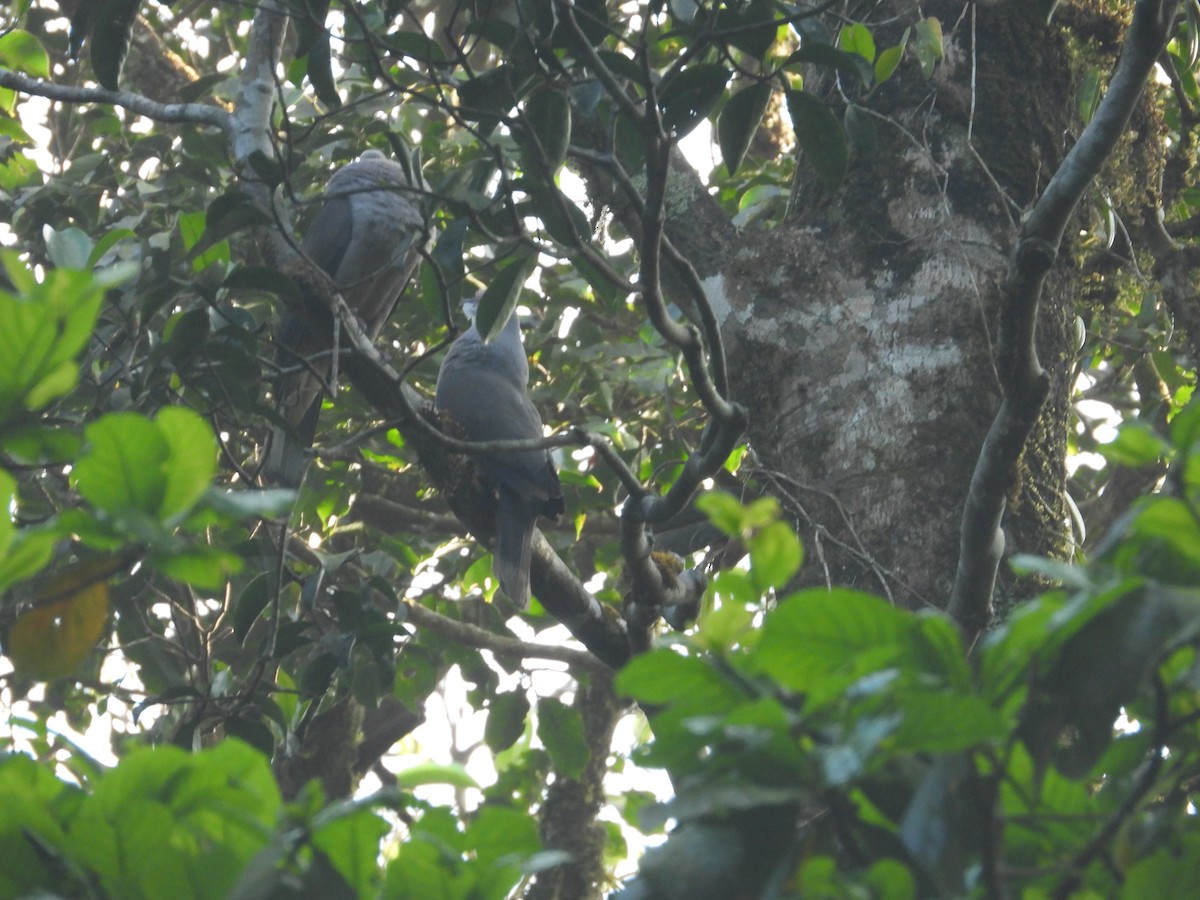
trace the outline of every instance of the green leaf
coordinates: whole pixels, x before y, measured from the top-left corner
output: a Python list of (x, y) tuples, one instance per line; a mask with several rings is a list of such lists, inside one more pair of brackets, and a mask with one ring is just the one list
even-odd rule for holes
[(47, 273), (43, 284), (32, 284), (26, 298), (17, 298), (0, 290), (0, 426), (18, 411), (35, 411), (66, 393), (75, 385), (77, 374), (74, 358), (89, 341), (104, 295), (89, 273), (65, 270), (54, 270)]
[(93, 70), (101, 85), (110, 90), (118, 91), (120, 74), (129, 48), (132, 30), (140, 5), (140, 0), (100, 0), (101, 4), (96, 16), (92, 36), (91, 58)]
[(216, 471), (217, 455), (217, 442), (210, 425), (194, 411), (181, 407), (166, 407), (159, 412), (154, 423), (163, 436), (169, 449), (170, 463), (165, 472), (166, 484), (158, 515), (165, 520), (173, 519), (189, 511), (209, 488)]
[(1059, 771), (1075, 779), (1087, 773), (1112, 742), (1114, 724), (1122, 706), (1131, 701), (1157, 660), (1165, 645), (1180, 626), (1180, 608), (1166, 595), (1149, 588), (1125, 595), (1095, 615), (1063, 644), (1058, 655), (1038, 678), (1022, 716), (1020, 734), (1039, 768), (1052, 760)]
[(872, 65), (858, 53), (836, 48), (830, 44), (818, 41), (807, 42), (798, 50), (790, 55), (785, 62), (785, 67), (800, 63), (828, 67), (857, 79), (865, 87), (870, 85), (872, 77)]
[(342, 103), (333, 74), (329, 31), (322, 29), (316, 37), (308, 51), (306, 59), (306, 73), (318, 98), (331, 109), (339, 109)]
[(584, 736), (582, 718), (579, 711), (554, 697), (544, 697), (539, 700), (537, 708), (537, 735), (547, 750), (557, 772), (567, 778), (578, 779), (583, 773), (591, 754)]
[(629, 175), (637, 175), (645, 166), (645, 141), (639, 127), (623, 110), (617, 113), (613, 127), (613, 142), (615, 154), (621, 165)]
[(618, 691), (645, 703), (670, 705), (687, 710), (714, 712), (726, 709), (743, 699), (737, 688), (703, 659), (683, 655), (667, 649), (661, 649), (636, 656), (617, 674), (616, 683)]
[(48, 257), (55, 267), (66, 269), (86, 269), (93, 247), (91, 238), (78, 228), (71, 227), (58, 231), (46, 225), (45, 232)]
[(732, 74), (725, 66), (713, 63), (701, 63), (686, 68), (670, 81), (661, 94), (659, 101), (664, 128), (682, 137), (691, 131), (717, 104)]
[(835, 190), (841, 185), (848, 168), (849, 156), (846, 135), (842, 124), (825, 103), (810, 93), (804, 91), (788, 90), (786, 95), (790, 114), (799, 145), (828, 190)]
[(482, 862), (493, 864), (503, 861), (505, 857), (532, 855), (542, 847), (535, 818), (529, 815), (526, 811), (489, 804), (485, 804), (468, 827), (466, 837), (467, 841)]
[(321, 825), (312, 835), (312, 845), (324, 853), (334, 868), (351, 888), (361, 897), (370, 895), (379, 875), (378, 861), (380, 842), (390, 829), (389, 823), (368, 808), (357, 808), (353, 814), (337, 817)]
[(727, 102), (718, 119), (718, 140), (723, 160), (730, 174), (735, 174), (745, 156), (770, 101), (772, 90), (770, 82), (759, 82), (734, 93)]
[(873, 36), (869, 28), (861, 23), (855, 23), (842, 27), (838, 42), (841, 49), (846, 52), (856, 54), (870, 63), (876, 59), (876, 48)]
[(930, 16), (913, 26), (911, 43), (921, 68), (923, 76), (928, 80), (932, 75), (936, 64), (944, 58), (943, 37), (940, 21), (935, 17)]
[(405, 790), (429, 784), (445, 784), (460, 788), (479, 788), (478, 782), (459, 764), (447, 764), (423, 763), (408, 768), (397, 773), (397, 786)]
[(788, 582), (800, 567), (803, 560), (803, 551), (799, 540), (792, 528), (785, 523), (776, 521), (768, 524), (749, 538), (747, 542), (751, 560), (751, 572), (761, 591), (771, 588), (780, 588)]
[[(526, 171), (536, 173), (550, 181), (564, 161), (569, 149), (572, 124), (570, 102), (565, 92), (554, 88), (545, 88), (532, 94), (525, 104), (524, 116), (529, 132), (521, 138), (523, 153), (523, 164)], [(542, 154), (536, 152), (534, 140), (540, 143)]]
[(520, 252), (509, 257), (503, 262), (480, 298), (475, 321), (476, 329), (486, 342), (492, 340), (502, 331), (518, 304), (521, 289), (536, 263), (536, 253)]
[(578, 206), (552, 183), (539, 182), (531, 187), (530, 215), (540, 218), (549, 236), (557, 242), (567, 247), (576, 247), (588, 239), (591, 227), (586, 215)]
[(49, 56), (39, 40), (30, 32), (20, 29), (14, 29), (0, 36), (0, 65), (15, 71), (39, 78), (50, 78)]
[(761, 638), (750, 659), (756, 669), (776, 679), (784, 686), (798, 692), (812, 691), (821, 686), (823, 680), (839, 675), (838, 682), (884, 668), (903, 655), (912, 625), (906, 615), (878, 597), (845, 589), (801, 591), (785, 599), (764, 621)]
[(1169, 446), (1152, 428), (1145, 423), (1135, 419), (1123, 422), (1114, 440), (1097, 448), (1108, 461), (1117, 465), (1129, 467), (1138, 467), (1158, 463), (1169, 454)]
[(88, 426), (85, 431), (88, 447), (72, 472), (73, 481), (81, 496), (97, 508), (110, 513), (137, 512), (154, 515), (162, 504), (166, 488), (166, 468), (172, 451), (165, 436), (151, 421), (135, 412), (109, 413)]
[(774, 44), (781, 28), (775, 20), (774, 4), (768, 0), (752, 0), (739, 10), (727, 7), (718, 10), (716, 27), (719, 34), (733, 46), (756, 59), (762, 59)]
[(484, 735), (485, 743), (495, 754), (511, 747), (525, 730), (527, 716), (530, 710), (530, 703), (525, 690), (497, 693), (490, 701)]
[(911, 871), (902, 863), (893, 859), (881, 859), (872, 864), (866, 875), (865, 882), (872, 891), (872, 897), (878, 900), (914, 900), (917, 896), (915, 881)]
[(413, 31), (396, 31), (387, 35), (382, 39), (385, 44), (396, 52), (420, 62), (439, 63), (446, 63), (446, 55), (441, 45), (422, 33)]
[(499, 123), (500, 119), (508, 114), (516, 104), (518, 93), (512, 79), (513, 72), (508, 64), (502, 64), (459, 85), (460, 111), (466, 119), (478, 122), (482, 137), (487, 138)]
[(905, 47), (903, 43), (886, 49), (879, 54), (874, 67), (874, 80), (877, 85), (885, 83), (892, 76), (902, 60)]
[(949, 752), (970, 749), (1001, 738), (1008, 733), (1008, 723), (990, 704), (978, 697), (951, 693), (944, 691), (927, 691), (902, 688), (896, 694), (903, 715), (902, 724), (894, 736), (896, 748), (902, 752)]

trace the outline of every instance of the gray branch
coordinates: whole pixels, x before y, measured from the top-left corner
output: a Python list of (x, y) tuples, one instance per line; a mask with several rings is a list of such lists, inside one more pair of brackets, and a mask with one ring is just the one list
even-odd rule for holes
[(105, 88), (70, 86), (31, 77), (0, 67), (0, 86), (25, 94), (73, 104), (90, 103), (120, 107), (147, 118), (167, 124), (193, 124), (210, 126), (229, 133), (232, 127), (230, 114), (220, 107), (199, 103), (160, 103), (134, 92), (109, 90)]

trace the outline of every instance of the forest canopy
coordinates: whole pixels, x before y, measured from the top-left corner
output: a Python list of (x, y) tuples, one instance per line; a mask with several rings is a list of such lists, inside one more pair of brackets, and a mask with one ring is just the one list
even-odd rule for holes
[[(1194, 797), (1200, 756), (1200, 450), (1196, 401), (1200, 6), (1192, 0), (780, 2), (776, 0), (261, 0), (251, 3), (17, 0), (0, 18), (0, 897), (778, 898), (787, 897), (1170, 897), (1200, 876)], [(452, 344), (462, 352), (456, 394), (442, 365)]]

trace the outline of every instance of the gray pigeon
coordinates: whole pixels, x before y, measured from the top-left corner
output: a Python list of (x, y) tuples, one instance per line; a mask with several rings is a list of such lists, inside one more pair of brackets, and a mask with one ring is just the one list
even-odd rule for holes
[[(437, 382), (435, 403), (437, 410), (461, 426), (467, 440), (476, 441), (535, 439), (543, 436), (542, 421), (528, 394), (528, 363), (521, 339), (518, 318), (514, 311), (499, 336), (486, 343), (473, 325), (455, 340), (442, 363)], [(504, 593), (523, 609), (528, 603), (532, 534), (539, 514), (556, 519), (565, 508), (558, 476), (548, 450), (488, 453), (477, 457), (487, 481), (496, 488), (498, 501), (495, 529), (494, 572)]]
[[(391, 315), (432, 234), (421, 207), (420, 184), (414, 188), (403, 166), (376, 150), (367, 150), (355, 161), (341, 168), (329, 179), (321, 205), (303, 237), (303, 252), (329, 275), (374, 341)], [(277, 395), (280, 413), (287, 426), (273, 433), (265, 467), (267, 476), (284, 484), (297, 485), (305, 469), (305, 449), (313, 443), (321, 401), (321, 379), (305, 369), (302, 361), (331, 350), (333, 334), (317, 334), (296, 315), (285, 315), (277, 334), (279, 365), (293, 370), (279, 380)], [(315, 370), (328, 374), (331, 366), (325, 357), (312, 361)]]

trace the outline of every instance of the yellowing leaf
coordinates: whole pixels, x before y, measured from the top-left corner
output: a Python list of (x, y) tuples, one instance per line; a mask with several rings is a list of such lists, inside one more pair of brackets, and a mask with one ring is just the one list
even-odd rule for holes
[(18, 617), (10, 629), (6, 641), (6, 652), (18, 674), (44, 681), (66, 676), (74, 672), (102, 636), (108, 615), (109, 601), (107, 579), (125, 562), (114, 557), (103, 558), (72, 566), (43, 586), (34, 599), (35, 608)]

